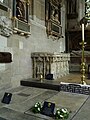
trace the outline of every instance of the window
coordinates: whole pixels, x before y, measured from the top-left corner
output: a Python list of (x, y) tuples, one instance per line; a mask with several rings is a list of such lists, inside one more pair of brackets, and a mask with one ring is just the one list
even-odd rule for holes
[(85, 0), (85, 15), (86, 19), (90, 20), (90, 0)]

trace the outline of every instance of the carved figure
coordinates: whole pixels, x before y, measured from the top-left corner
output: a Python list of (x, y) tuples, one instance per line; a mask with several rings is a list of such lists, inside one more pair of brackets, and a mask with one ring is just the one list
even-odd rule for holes
[(55, 12), (56, 11), (52, 10), (51, 17), (52, 20), (54, 20), (54, 16)]
[(22, 20), (26, 19), (25, 18), (25, 13), (24, 4), (19, 0), (17, 0), (16, 9), (16, 17)]
[(59, 23), (59, 18), (58, 14), (55, 14), (55, 21)]

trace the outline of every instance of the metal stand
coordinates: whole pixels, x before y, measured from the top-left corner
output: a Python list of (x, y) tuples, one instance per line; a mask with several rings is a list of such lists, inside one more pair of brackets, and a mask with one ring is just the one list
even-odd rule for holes
[(41, 72), (40, 75), (40, 81), (43, 82), (43, 76)]
[(82, 45), (82, 56), (81, 69), (82, 76), (81, 77), (81, 84), (86, 85), (85, 78), (85, 68), (84, 55), (84, 49), (86, 42), (85, 43), (82, 39), (82, 42), (79, 44)]

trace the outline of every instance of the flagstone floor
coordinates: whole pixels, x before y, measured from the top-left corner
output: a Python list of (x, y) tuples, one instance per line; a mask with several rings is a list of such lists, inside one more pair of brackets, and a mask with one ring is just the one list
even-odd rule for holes
[[(70, 83), (75, 83), (80, 84), (81, 82), (81, 78), (82, 74), (78, 73), (72, 73), (68, 74), (68, 75), (61, 78), (58, 78), (56, 81)], [(88, 75), (86, 73), (85, 78), (86, 84), (90, 84), (90, 77), (88, 80)]]
[[(81, 84), (81, 78), (82, 74), (78, 73), (71, 73), (67, 75), (60, 78), (58, 78), (54, 80), (49, 80), (43, 79), (42, 82), (46, 83), (50, 83), (53, 84), (51, 83), (60, 84), (61, 82), (70, 83), (74, 83)], [(90, 85), (90, 77), (89, 80), (87, 76), (88, 76), (86, 73), (85, 77), (85, 81), (87, 85)], [(39, 79), (35, 79), (29, 78), (31, 79), (26, 79), (26, 81), (30, 81), (35, 80), (33, 81), (37, 80), (35, 81), (41, 81)]]
[[(43, 105), (44, 101), (47, 101), (55, 103), (55, 109), (54, 113), (56, 110), (56, 108), (60, 108), (64, 107), (68, 109), (71, 112), (69, 116), (68, 120), (90, 120), (90, 95), (86, 95), (82, 94), (72, 93), (60, 91), (60, 92), (58, 91), (46, 89), (41, 88), (29, 87), (23, 86), (19, 86), (16, 88), (11, 88), (4, 90), (6, 89), (1, 90), (0, 93), (0, 101), (1, 101), (3, 97), (5, 92), (9, 92), (12, 93), (12, 98), (10, 104), (7, 104), (0, 102), (0, 120), (54, 120), (54, 118), (39, 114), (33, 114), (30, 110), (31, 107), (37, 102), (41, 102)], [(66, 82), (75, 83), (79, 83), (81, 82), (81, 78), (80, 74), (70, 74), (67, 76), (53, 81), (56, 82)], [(86, 81), (89, 85), (90, 84), (90, 80), (88, 79), (86, 79)]]

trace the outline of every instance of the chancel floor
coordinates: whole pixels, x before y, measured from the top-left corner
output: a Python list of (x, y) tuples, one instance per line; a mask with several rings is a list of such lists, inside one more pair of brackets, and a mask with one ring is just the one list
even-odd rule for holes
[[(71, 73), (67, 75), (57, 79), (53, 80), (49, 80), (43, 79), (42, 82), (49, 83), (50, 83), (53, 84), (51, 83), (60, 84), (61, 82), (70, 83), (74, 83), (81, 84), (81, 78), (82, 74), (78, 73)], [(88, 74), (86, 74), (85, 77), (85, 81), (87, 85), (90, 85), (90, 78), (88, 78)], [(31, 79), (33, 78), (26, 80), (27, 81), (32, 81), (30, 80), (36, 81), (34, 80), (39, 81), (41, 80), (37, 79)]]
[[(81, 84), (81, 78), (82, 74), (78, 73), (70, 73), (70, 74), (61, 78), (57, 79), (57, 81), (69, 83), (74, 83)], [(85, 75), (85, 80), (87, 85), (90, 85), (90, 78), (88, 78), (88, 74)]]
[[(3, 97), (5, 92), (12, 93), (11, 103), (7, 104), (0, 102), (0, 120), (54, 120), (54, 118), (50, 117), (40, 114), (34, 114), (31, 110), (32, 106), (37, 102), (41, 102), (43, 105), (44, 101), (46, 101), (50, 102), (55, 103), (55, 110), (56, 112), (56, 108), (67, 108), (70, 112), (68, 120), (90, 120), (90, 104), (89, 106), (90, 100), (90, 95), (81, 94), (69, 92), (53, 90), (49, 89), (46, 89), (40, 88), (34, 87), (21, 86), (14, 88), (10, 88), (6, 90), (5, 89), (5, 88), (0, 90), (0, 101), (1, 101)], [(46, 81), (50, 83), (49, 84), (53, 82), (57, 83), (57, 84), (61, 82), (80, 83), (81, 82), (81, 78), (80, 74), (69, 74), (68, 76), (55, 80), (48, 80)], [(89, 85), (90, 84), (90, 80), (88, 79), (86, 79), (86, 81)]]

